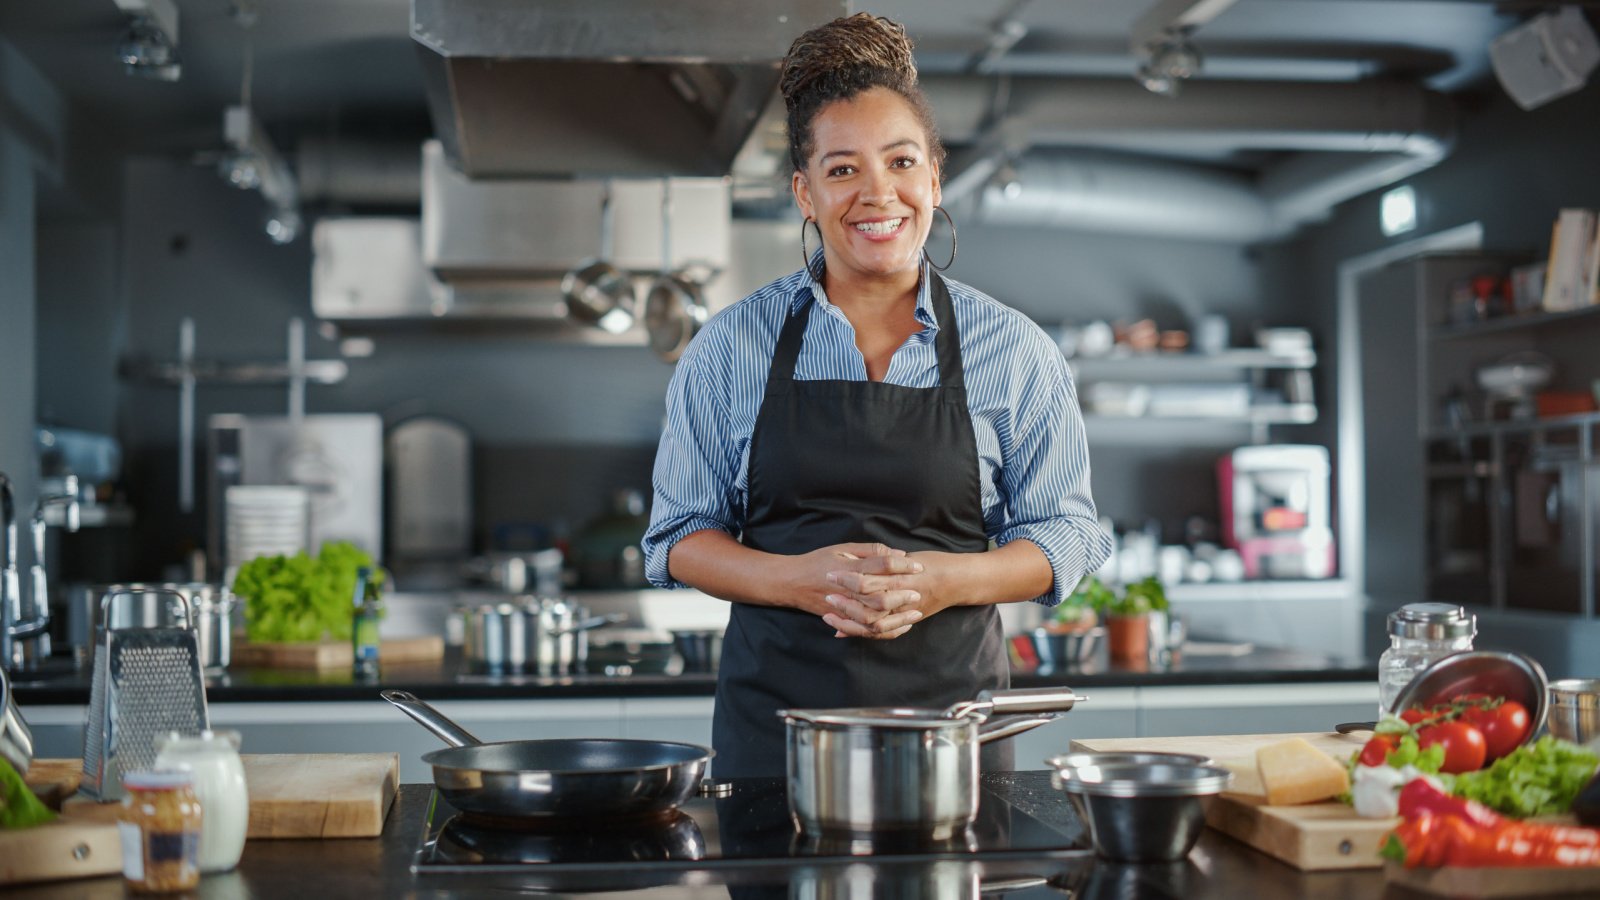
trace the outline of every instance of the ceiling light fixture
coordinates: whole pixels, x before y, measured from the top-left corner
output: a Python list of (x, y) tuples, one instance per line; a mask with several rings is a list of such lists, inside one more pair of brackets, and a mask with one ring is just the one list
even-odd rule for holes
[(1175, 98), (1181, 90), (1181, 83), (1199, 73), (1204, 61), (1192, 38), (1196, 30), (1213, 20), (1235, 4), (1238, 0), (1158, 0), (1136, 21), (1130, 33), (1129, 47), (1138, 64), (1135, 79), (1152, 93)]
[(253, 45), (247, 31), (255, 24), (256, 16), (253, 4), (241, 1), (234, 4), (233, 15), (237, 23), (247, 30), (242, 78), (240, 104), (225, 107), (223, 129), (227, 149), (218, 163), (219, 174), (230, 185), (243, 190), (258, 190), (269, 206), (263, 225), (269, 238), (279, 245), (291, 243), (302, 230), (297, 179), (254, 115), (251, 104), (253, 76)]
[(164, 81), (177, 81), (181, 76), (181, 63), (178, 53), (178, 11), (172, 0), (114, 0), (119, 8), (133, 17), (116, 44), (116, 55), (128, 75)]

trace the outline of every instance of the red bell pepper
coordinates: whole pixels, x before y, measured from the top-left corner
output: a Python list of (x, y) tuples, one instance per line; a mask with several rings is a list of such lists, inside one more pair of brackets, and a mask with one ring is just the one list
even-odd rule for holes
[(1504, 818), (1486, 806), (1470, 799), (1454, 797), (1441, 791), (1422, 778), (1415, 778), (1403, 787), (1398, 798), (1398, 812), (1408, 820), (1424, 814), (1462, 817), (1480, 828), (1494, 828), (1505, 822)]
[(1505, 820), (1495, 827), (1483, 827), (1461, 816), (1424, 813), (1402, 823), (1386, 840), (1381, 850), (1382, 856), (1402, 862), (1407, 868), (1451, 866), (1474, 867), (1600, 867), (1600, 830)]

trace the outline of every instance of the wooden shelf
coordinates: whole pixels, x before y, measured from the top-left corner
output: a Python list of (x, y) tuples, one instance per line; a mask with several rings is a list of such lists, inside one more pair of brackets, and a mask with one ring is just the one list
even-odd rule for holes
[(1600, 304), (1594, 304), (1571, 311), (1527, 314), (1490, 319), (1479, 322), (1434, 326), (1429, 329), (1429, 339), (1437, 341), (1467, 339), (1488, 335), (1540, 328), (1549, 325), (1568, 324), (1576, 320), (1590, 320), (1600, 322)]

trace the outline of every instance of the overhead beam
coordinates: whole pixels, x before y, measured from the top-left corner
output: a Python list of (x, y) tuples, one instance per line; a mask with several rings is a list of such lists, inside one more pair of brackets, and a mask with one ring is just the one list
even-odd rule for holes
[(1158, 41), (1169, 31), (1196, 29), (1211, 21), (1235, 4), (1238, 0), (1159, 0), (1136, 21), (1130, 33), (1130, 47), (1137, 55)]

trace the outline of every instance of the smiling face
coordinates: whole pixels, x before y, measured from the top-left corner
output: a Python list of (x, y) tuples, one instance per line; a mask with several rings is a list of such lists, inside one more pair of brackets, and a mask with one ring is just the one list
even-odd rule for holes
[(938, 170), (929, 153), (928, 136), (911, 105), (895, 91), (877, 86), (846, 100), (834, 101), (821, 109), (812, 122), (813, 149), (804, 170), (794, 173), (794, 191), (802, 213), (819, 224), (829, 276), (878, 280), (920, 271), (921, 250), (931, 227), (932, 210), (940, 201)]

